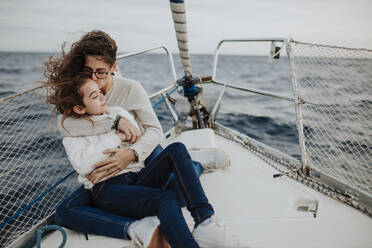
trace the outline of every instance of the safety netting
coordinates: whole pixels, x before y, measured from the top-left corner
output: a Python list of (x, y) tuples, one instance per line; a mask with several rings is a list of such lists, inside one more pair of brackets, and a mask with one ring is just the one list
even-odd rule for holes
[(6, 247), (22, 236), (36, 225), (50, 216), (55, 210), (58, 204), (73, 192), (78, 186), (75, 175), (66, 155), (55, 125), (56, 121), (55, 117), (49, 122), (51, 107), (45, 101), (45, 92), (41, 87), (15, 96), (0, 100), (0, 247)]
[(347, 48), (298, 42), (290, 42), (290, 55), (294, 78), (293, 82), (297, 101), (297, 121), (302, 125), (304, 144), (302, 152), (302, 159), (307, 162), (308, 166), (334, 178), (355, 189), (363, 191), (371, 196), (372, 192), (372, 50)]

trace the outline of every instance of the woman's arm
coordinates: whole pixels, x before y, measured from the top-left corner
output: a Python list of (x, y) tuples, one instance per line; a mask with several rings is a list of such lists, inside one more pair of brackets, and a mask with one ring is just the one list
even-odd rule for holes
[(109, 158), (99, 162), (94, 165), (94, 169), (91, 173), (87, 175), (88, 180), (95, 184), (105, 177), (107, 179), (115, 176), (130, 164), (135, 158), (135, 152), (131, 149), (123, 149), (115, 148), (113, 149), (108, 149), (103, 152), (106, 154), (112, 154)]
[(136, 152), (139, 162), (144, 162), (158, 144), (162, 141), (164, 137), (162, 128), (158, 119), (152, 107), (152, 105), (144, 88), (137, 81), (133, 81), (128, 98), (127, 103), (126, 110), (131, 112), (136, 115), (137, 122), (141, 123), (141, 124), (144, 129), (142, 136), (130, 147)]
[[(63, 121), (63, 126), (61, 121), (62, 117), (58, 115), (58, 128), (60, 132), (63, 137), (71, 137), (90, 136), (103, 134), (108, 132), (112, 130), (114, 123), (115, 115), (108, 116), (106, 114), (105, 117), (101, 119), (98, 115), (93, 118), (93, 122), (87, 119), (83, 118), (68, 117)], [(120, 130), (124, 133), (126, 137), (126, 141), (133, 143), (138, 139), (141, 135), (140, 129), (132, 116), (126, 111), (120, 107), (109, 107), (115, 109), (115, 112), (119, 112), (120, 120)]]
[(112, 130), (114, 120), (110, 118), (98, 118), (94, 121), (94, 125), (90, 120), (83, 118), (67, 117), (64, 121), (62, 126), (61, 120), (62, 116), (58, 116), (58, 128), (60, 132), (63, 137), (70, 137), (89, 136), (103, 134), (108, 132)]
[[(115, 175), (130, 162), (137, 159), (139, 162), (143, 162), (151, 153), (154, 149), (163, 139), (163, 132), (159, 121), (148, 98), (148, 96), (143, 87), (136, 81), (121, 78), (117, 80), (116, 89), (112, 93), (111, 99), (113, 100), (112, 104), (116, 106), (121, 106), (135, 115), (137, 122), (141, 124), (144, 130), (142, 136), (129, 149), (116, 149), (110, 152), (112, 156), (108, 159), (99, 162), (95, 164), (94, 168), (101, 168), (101, 170), (106, 170), (107, 174), (104, 177), (108, 175), (111, 177)], [(95, 170), (90, 173), (89, 177), (96, 177), (95, 173), (100, 170)], [(119, 130), (122, 130), (121, 126), (119, 121)], [(134, 152), (136, 156), (132, 156)]]
[(137, 140), (141, 135), (140, 129), (137, 123), (132, 115), (122, 107), (115, 106), (113, 107), (109, 107), (110, 115), (115, 117), (116, 119), (117, 114), (120, 118), (120, 119), (117, 127), (119, 132), (123, 134), (124, 138), (124, 139), (121, 140), (124, 141), (128, 142), (132, 144), (136, 142)]

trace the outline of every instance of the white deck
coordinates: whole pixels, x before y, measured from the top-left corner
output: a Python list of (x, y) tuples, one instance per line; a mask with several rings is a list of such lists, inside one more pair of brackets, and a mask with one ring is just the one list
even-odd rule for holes
[[(282, 177), (274, 179), (272, 175), (276, 172), (273, 168), (238, 144), (216, 135), (214, 144), (228, 153), (233, 163), (228, 170), (215, 172), (201, 175), (202, 183), (208, 197), (215, 209), (216, 214), (223, 219), (230, 229), (240, 237), (241, 247), (266, 247), (306, 248), (322, 247), (326, 248), (337, 247), (372, 247), (372, 219), (350, 207), (327, 197), (300, 184), (286, 177)], [(84, 235), (69, 231), (66, 247), (124, 247), (130, 243), (128, 241), (97, 236), (90, 234), (87, 242)], [(311, 203), (317, 201), (319, 205), (316, 219), (311, 213), (296, 211), (296, 205), (300, 202), (307, 202)], [(56, 247), (60, 244), (61, 236), (59, 232), (55, 232), (44, 239), (41, 247)], [(194, 223), (185, 208), (183, 213), (191, 227)], [(200, 139), (200, 134), (194, 134)], [(207, 138), (211, 138), (209, 133)]]

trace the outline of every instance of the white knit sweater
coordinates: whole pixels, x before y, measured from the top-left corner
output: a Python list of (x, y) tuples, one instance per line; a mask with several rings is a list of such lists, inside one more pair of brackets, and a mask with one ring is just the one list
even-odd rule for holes
[[(86, 177), (86, 175), (93, 171), (93, 165), (98, 162), (108, 158), (110, 154), (103, 154), (103, 151), (107, 149), (120, 147), (125, 148), (129, 143), (121, 141), (118, 135), (116, 135), (116, 130), (112, 130), (106, 133), (91, 136), (69, 137), (64, 137), (63, 142), (67, 155), (73, 167), (79, 174), (78, 181), (83, 184), (86, 189), (91, 189), (93, 185)], [(137, 128), (139, 128), (132, 115), (120, 107), (109, 107), (108, 112), (102, 115), (89, 116), (94, 123), (105, 119), (114, 120), (117, 115), (127, 119)], [(143, 162), (131, 162), (126, 168), (121, 171), (118, 175), (131, 171), (138, 171), (145, 166)], [(85, 119), (81, 118), (79, 119), (82, 121)], [(100, 181), (106, 180), (104, 178)]]

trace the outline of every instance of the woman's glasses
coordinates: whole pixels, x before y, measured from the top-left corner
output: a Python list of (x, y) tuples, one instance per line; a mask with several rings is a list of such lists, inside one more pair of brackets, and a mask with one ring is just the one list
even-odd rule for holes
[(95, 75), (97, 79), (105, 79), (109, 73), (110, 72), (107, 72), (103, 69), (99, 69), (95, 71), (94, 72), (91, 68), (85, 67), (84, 70), (84, 72), (86, 72), (90, 74), (90, 75), (94, 74)]

